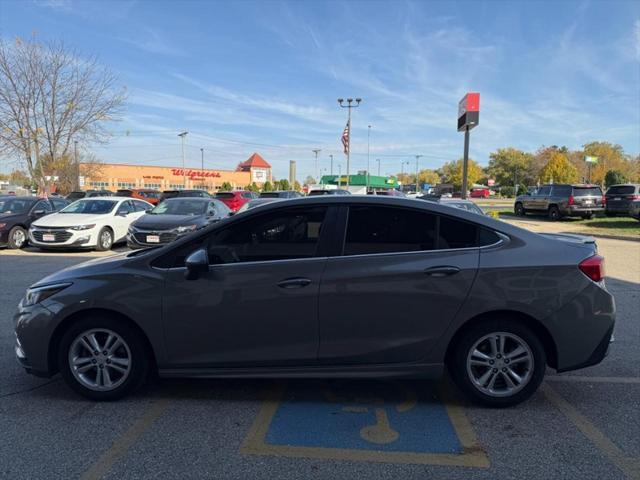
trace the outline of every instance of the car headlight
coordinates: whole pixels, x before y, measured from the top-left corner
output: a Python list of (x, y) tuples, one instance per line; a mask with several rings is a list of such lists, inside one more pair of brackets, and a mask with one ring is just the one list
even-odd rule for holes
[(95, 227), (95, 224), (87, 224), (83, 225), (78, 225), (70, 227), (71, 230), (79, 231), (83, 230), (87, 230), (91, 229)]
[(180, 226), (175, 229), (174, 231), (177, 233), (184, 233), (196, 230), (197, 226), (198, 225), (193, 224), (193, 225)]
[(0, 223), (0, 230), (1, 230), (5, 228), (7, 224), (5, 223)]
[(22, 306), (26, 307), (34, 305), (41, 302), (55, 294), (71, 285), (71, 283), (59, 283), (38, 287), (28, 288), (22, 303)]

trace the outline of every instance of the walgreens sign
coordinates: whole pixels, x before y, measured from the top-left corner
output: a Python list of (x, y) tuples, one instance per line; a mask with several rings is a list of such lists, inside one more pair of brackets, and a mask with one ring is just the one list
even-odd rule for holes
[(173, 176), (185, 176), (191, 179), (196, 178), (218, 178), (222, 175), (218, 172), (195, 170), (188, 169), (190, 170), (178, 169), (171, 169)]

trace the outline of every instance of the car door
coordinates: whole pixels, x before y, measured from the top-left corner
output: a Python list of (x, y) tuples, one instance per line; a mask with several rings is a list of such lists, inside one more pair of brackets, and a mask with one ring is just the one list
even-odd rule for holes
[(135, 209), (131, 201), (127, 200), (121, 203), (116, 210), (113, 218), (114, 242), (118, 241), (125, 237), (129, 226), (136, 218), (135, 215)]
[[(204, 366), (258, 366), (300, 364), (316, 364), (318, 345), (318, 293), (321, 277), (326, 261), (323, 245), (328, 241), (326, 225), (331, 222), (330, 208), (313, 206), (287, 208), (253, 215), (248, 218), (232, 222), (199, 237), (174, 252), (173, 268), (168, 269), (163, 297), (163, 321), (166, 334), (168, 360), (173, 367)], [(196, 280), (185, 279), (184, 258), (198, 248), (207, 248), (210, 266), (209, 271)]]
[(418, 361), (426, 356), (443, 334), (468, 295), (478, 267), (479, 253), (476, 241), (478, 229), (475, 224), (446, 216), (440, 216), (421, 209), (374, 205), (349, 206), (343, 255), (328, 259), (321, 283), (319, 304), (320, 322), (319, 362), (326, 364), (375, 364)]
[(548, 209), (551, 192), (551, 186), (542, 186), (538, 191), (534, 199), (534, 210), (545, 211)]

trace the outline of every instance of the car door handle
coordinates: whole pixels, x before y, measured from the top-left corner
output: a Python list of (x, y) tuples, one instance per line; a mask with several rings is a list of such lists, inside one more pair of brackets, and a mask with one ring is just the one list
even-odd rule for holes
[(277, 285), (281, 288), (289, 289), (294, 288), (301, 288), (307, 286), (311, 283), (311, 280), (307, 278), (291, 278), (280, 281)]
[(453, 275), (459, 272), (460, 268), (453, 266), (434, 266), (436, 267), (431, 267), (424, 270), (425, 274), (432, 277), (443, 277)]

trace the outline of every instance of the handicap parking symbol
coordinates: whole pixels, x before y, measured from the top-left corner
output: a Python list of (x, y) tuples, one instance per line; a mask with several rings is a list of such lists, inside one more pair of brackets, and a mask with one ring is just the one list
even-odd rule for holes
[(244, 454), (281, 455), (281, 456), (445, 465), (457, 465), (483, 467), (488, 466), (488, 459), (478, 444), (472, 428), (461, 406), (433, 382), (383, 381), (336, 381), (321, 382), (297, 382), (288, 386), (282, 384), (270, 394), (241, 449)]

